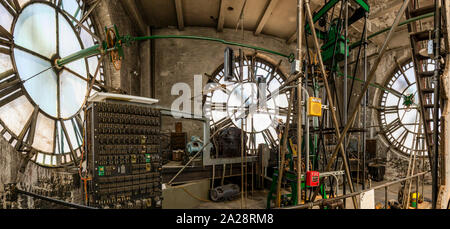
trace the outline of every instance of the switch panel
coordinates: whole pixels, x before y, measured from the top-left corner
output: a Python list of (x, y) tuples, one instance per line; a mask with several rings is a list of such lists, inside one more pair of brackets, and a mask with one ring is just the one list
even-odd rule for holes
[(160, 111), (147, 105), (138, 105), (127, 103), (95, 102), (90, 104), (87, 110), (86, 147), (88, 168), (92, 176), (92, 180), (89, 185), (89, 205), (101, 208), (161, 208), (162, 190), (160, 140), (161, 118)]

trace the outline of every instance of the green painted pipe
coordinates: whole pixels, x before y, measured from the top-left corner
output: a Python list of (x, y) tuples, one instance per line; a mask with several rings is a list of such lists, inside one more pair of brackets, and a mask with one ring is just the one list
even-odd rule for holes
[[(291, 63), (295, 58), (294, 54), (287, 55), (282, 53), (267, 49), (255, 46), (235, 42), (231, 42), (220, 39), (215, 38), (198, 36), (176, 35), (154, 35), (156, 36), (132, 37), (129, 39), (132, 41), (140, 41), (156, 39), (188, 39), (209, 41), (222, 43), (228, 45), (243, 47), (261, 51), (264, 52), (269, 53), (283, 57), (288, 58)], [(101, 45), (96, 45), (89, 48), (81, 50), (77, 52), (66, 57), (62, 58), (57, 61), (58, 66), (61, 67), (67, 64), (77, 60), (83, 58), (94, 55), (97, 55), (101, 53)]]
[(60, 59), (56, 61), (56, 62), (59, 67), (61, 67), (77, 60), (94, 55), (97, 55), (101, 53), (101, 49), (99, 44), (98, 44), (89, 48), (81, 50), (66, 57)]
[[(411, 18), (407, 20), (400, 23), (399, 23), (398, 27), (403, 26), (416, 21), (434, 16), (434, 12), (430, 12), (432, 13), (425, 14), (417, 17)], [(370, 40), (372, 38), (388, 31), (392, 28), (390, 27), (388, 27), (368, 36), (368, 40)], [(364, 42), (361, 40), (352, 44), (351, 44), (349, 48), (352, 49), (357, 47), (361, 45)]]
[(280, 56), (287, 58), (292, 62), (294, 57), (295, 58), (294, 54), (287, 55), (282, 53), (267, 49), (255, 46), (239, 43), (235, 42), (231, 42), (220, 39), (215, 38), (198, 36), (180, 35), (156, 35), (152, 36), (148, 36), (131, 38), (136, 41), (140, 41), (152, 39), (187, 39), (202, 40), (222, 43), (226, 45), (238, 46), (241, 47), (248, 48), (265, 52)]
[[(374, 84), (372, 83), (370, 84), (369, 85), (369, 86), (380, 89), (380, 90), (387, 91), (392, 93), (396, 93), (395, 92), (378, 84)], [(354, 80), (364, 84), (365, 83), (367, 82), (365, 81), (360, 79), (352, 76), (347, 75), (347, 79), (354, 79)], [(337, 76), (344, 76), (344, 73), (340, 72), (338, 72)]]

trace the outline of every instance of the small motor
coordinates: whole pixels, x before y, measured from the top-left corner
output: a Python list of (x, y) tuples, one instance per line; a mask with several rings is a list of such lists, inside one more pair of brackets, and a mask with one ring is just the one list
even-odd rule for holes
[(192, 136), (191, 139), (191, 141), (187, 143), (186, 148), (186, 152), (187, 152), (189, 156), (193, 156), (200, 151), (203, 146), (203, 142), (200, 138), (196, 136)]
[(230, 200), (238, 196), (240, 191), (240, 189), (238, 185), (234, 184), (227, 184), (229, 185), (220, 186), (215, 188), (210, 191), (210, 198), (215, 202)]

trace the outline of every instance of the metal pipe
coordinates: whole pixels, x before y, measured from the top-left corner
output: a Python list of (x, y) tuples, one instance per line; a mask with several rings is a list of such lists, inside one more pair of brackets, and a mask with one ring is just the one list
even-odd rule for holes
[[(345, 7), (344, 22), (344, 40), (345, 38), (344, 47), (345, 51), (344, 52), (344, 75), (347, 76), (348, 74), (348, 50), (347, 52), (348, 43), (348, 0), (344, 0)], [(345, 125), (347, 124), (348, 114), (348, 81), (346, 77), (343, 77), (343, 121), (345, 121), (341, 124)], [(343, 148), (344, 146), (345, 157), (347, 157), (347, 144), (344, 144)], [(344, 181), (343, 186), (343, 190), (344, 196), (346, 193), (346, 185)], [(344, 142), (347, 142), (347, 137), (344, 137)], [(344, 202), (344, 207), (346, 206), (346, 202)], [(348, 182), (352, 182), (350, 179)], [(345, 182), (345, 178), (344, 176), (344, 180)]]
[[(368, 45), (367, 26), (367, 22), (369, 15), (368, 11), (367, 13), (366, 11), (365, 16), (366, 29), (364, 37), (364, 81), (367, 81), (368, 66), (368, 62), (367, 51)], [(366, 133), (364, 132), (362, 133), (363, 137), (362, 139), (363, 163), (363, 180), (362, 187), (363, 191), (365, 189), (366, 173)], [(365, 131), (366, 127), (367, 123), (366, 124), (367, 109), (368, 95), (368, 91), (366, 91), (364, 95), (363, 106), (363, 128)]]
[(437, 204), (439, 185), (439, 169), (438, 171), (439, 165), (439, 118), (440, 88), (440, 54), (441, 32), (441, 11), (440, 0), (435, 0), (435, 12), (434, 31), (435, 35), (434, 48), (434, 55), (435, 67), (433, 79), (435, 85), (434, 92), (434, 101), (433, 124), (433, 150), (434, 162), (432, 165), (433, 174), (432, 175), (432, 205), (433, 209), (437, 209)]
[(388, 203), (388, 186), (386, 186), (385, 189), (385, 209), (387, 209)]
[[(394, 32), (397, 27), (400, 20), (407, 7), (409, 0), (405, 0), (405, 1), (402, 6), (398, 13), (389, 33), (380, 51), (380, 53), (378, 57), (375, 61), (367, 80), (363, 88), (362, 93), (358, 98), (356, 102), (356, 106), (349, 121), (345, 127), (342, 136), (338, 136), (339, 139), (338, 144), (339, 146), (344, 140), (344, 138), (351, 126), (354, 120), (359, 112), (359, 108), (363, 99), (365, 95), (364, 93), (368, 90), (369, 85), (375, 76), (376, 71), (378, 66), (381, 61), (382, 57), (383, 57), (389, 42), (393, 36)], [(334, 158), (337, 154), (339, 150), (337, 146), (335, 150), (334, 150), (332, 158)]]
[(206, 37), (200, 36), (178, 35), (155, 35), (151, 36), (147, 36), (139, 37), (132, 38), (132, 40), (137, 41), (152, 39), (188, 39), (201, 40), (215, 42), (224, 43), (222, 44), (228, 45), (242, 47), (269, 53), (287, 58), (291, 60), (295, 59), (294, 54), (292, 54), (288, 55), (268, 49), (255, 46), (236, 42), (232, 42), (216, 38)]
[[(307, 14), (307, 18), (310, 25), (314, 42), (314, 46), (319, 60), (320, 68), (323, 78), (327, 96), (330, 108), (331, 114), (337, 137), (340, 138), (341, 136), (336, 114), (334, 108), (333, 101), (330, 90), (328, 82), (327, 75), (321, 54), (321, 49), (320, 49), (316, 33), (311, 11), (309, 4), (309, 0), (305, 0), (305, 6)], [(343, 159), (345, 169), (345, 173), (347, 178), (349, 182), (350, 189), (353, 193), (354, 190), (351, 181), (351, 175), (349, 170), (348, 163), (345, 156), (345, 153), (342, 142), (336, 145), (336, 149), (340, 149)], [(330, 170), (331, 166), (336, 158), (337, 154), (332, 156), (331, 161), (329, 163), (326, 171)], [(354, 207), (357, 208), (357, 202), (355, 197), (352, 197)], [(319, 193), (317, 188), (312, 199)]]
[[(302, 85), (301, 84), (302, 80), (301, 73), (299, 75), (297, 92), (298, 90), (298, 101), (297, 108), (298, 106), (297, 135), (297, 174), (298, 172), (297, 181), (297, 203), (300, 204), (302, 197), (302, 190), (301, 186), (302, 180), (301, 181), (302, 173), (302, 161), (301, 152), (302, 132), (303, 134), (302, 127), (302, 98), (302, 94), (300, 93), (302, 89)], [(298, 0), (297, 3), (297, 58), (300, 62), (300, 72), (302, 68), (303, 61), (301, 61), (302, 55), (301, 50), (302, 52), (303, 28), (303, 0)], [(306, 67), (306, 73), (308, 70), (306, 65)], [(293, 93), (291, 96), (294, 97)]]
[(291, 90), (291, 94), (289, 103), (288, 108), (288, 113), (287, 115), (285, 128), (282, 133), (282, 139), (280, 142), (280, 149), (281, 161), (280, 166), (278, 169), (277, 194), (277, 202), (276, 200), (277, 207), (281, 207), (281, 186), (282, 178), (284, 170), (285, 156), (287, 142), (287, 138), (290, 126), (290, 122), (294, 97), (295, 89), (296, 88), (292, 88)]
[[(306, 140), (305, 146), (306, 150), (305, 161), (305, 172), (311, 171), (310, 170), (309, 164), (310, 158), (309, 160), (310, 152), (310, 143), (309, 145), (310, 138), (309, 136), (310, 132), (309, 118), (306, 114), (305, 116), (305, 123), (306, 135), (305, 142)], [(310, 96), (307, 90), (307, 88), (301, 87), (300, 90), (306, 95), (305, 99), (304, 104), (307, 104), (308, 100), (309, 100)], [(299, 151), (299, 143), (297, 147), (298, 148), (297, 151)], [(306, 72), (305, 77), (307, 77), (307, 73)], [(303, 109), (303, 106), (300, 107)], [(301, 147), (301, 142), (300, 145)]]
[(95, 55), (98, 55), (102, 53), (102, 50), (100, 44), (98, 44), (88, 48), (84, 49), (74, 53), (66, 57), (56, 60), (56, 65), (59, 67), (61, 67), (77, 60), (87, 57)]
[(281, 208), (282, 209), (305, 209), (310, 208), (314, 206), (318, 206), (325, 203), (332, 201), (338, 200), (345, 199), (356, 196), (373, 189), (374, 190), (382, 188), (388, 187), (406, 180), (412, 179), (419, 176), (429, 173), (431, 171), (427, 171), (425, 172), (419, 173), (412, 176), (403, 178), (395, 181), (388, 182), (384, 184), (377, 186), (371, 188), (367, 190), (363, 190), (354, 192), (340, 196), (330, 199), (323, 199), (319, 200), (306, 204)]

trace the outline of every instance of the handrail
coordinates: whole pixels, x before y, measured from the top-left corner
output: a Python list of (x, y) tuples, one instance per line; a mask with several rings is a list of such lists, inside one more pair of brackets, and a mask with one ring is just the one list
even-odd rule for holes
[(310, 203), (298, 205), (296, 206), (292, 206), (280, 208), (278, 209), (305, 209), (310, 208), (314, 206), (318, 206), (328, 202), (331, 202), (337, 200), (346, 199), (355, 196), (373, 189), (373, 190), (387, 187), (407, 180), (420, 176), (424, 175), (430, 172), (431, 171), (424, 171), (426, 172), (419, 173), (412, 176), (403, 178), (395, 181), (388, 182), (384, 184), (368, 189), (358, 191), (340, 196), (330, 199), (323, 199), (315, 201)]

